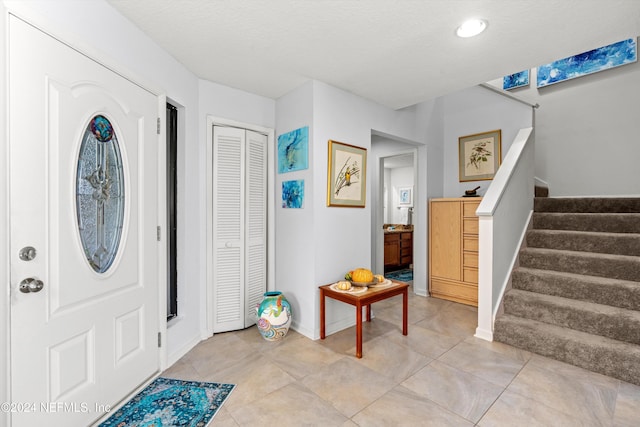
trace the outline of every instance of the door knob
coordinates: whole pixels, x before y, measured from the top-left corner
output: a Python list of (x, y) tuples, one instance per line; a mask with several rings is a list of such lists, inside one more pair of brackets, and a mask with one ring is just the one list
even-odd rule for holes
[(24, 293), (32, 293), (39, 292), (44, 287), (44, 283), (41, 280), (33, 278), (27, 278), (20, 282), (19, 290)]

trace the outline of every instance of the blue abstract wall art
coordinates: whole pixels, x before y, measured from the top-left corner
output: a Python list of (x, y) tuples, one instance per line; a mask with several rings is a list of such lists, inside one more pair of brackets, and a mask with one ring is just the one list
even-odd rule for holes
[(627, 64), (632, 63), (637, 61), (637, 46), (636, 39), (632, 38), (563, 59), (555, 61), (546, 65), (542, 65), (537, 68), (537, 87), (544, 87), (552, 84), (612, 68)]
[(299, 209), (304, 207), (304, 180), (293, 180), (289, 181), (282, 181), (282, 208), (292, 208)]
[(278, 152), (278, 173), (283, 173), (301, 170), (308, 169), (308, 127), (303, 127), (278, 136), (277, 146)]
[(527, 86), (529, 85), (529, 69), (523, 71), (509, 75), (503, 77), (503, 89), (506, 90)]

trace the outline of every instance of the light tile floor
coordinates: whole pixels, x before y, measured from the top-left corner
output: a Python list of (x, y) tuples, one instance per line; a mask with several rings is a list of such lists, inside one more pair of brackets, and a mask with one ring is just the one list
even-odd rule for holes
[(520, 350), (504, 344), (487, 342), (473, 337), (477, 319), (476, 308), (441, 300), (409, 294), (409, 335), (401, 335), (401, 296), (373, 304), (374, 320), (364, 325), (363, 359), (355, 358), (355, 326), (331, 335), (324, 340), (313, 341), (291, 330), (281, 342), (264, 341), (255, 327), (240, 331), (218, 334), (198, 345), (166, 371), (163, 376), (188, 380), (234, 383), (237, 387), (215, 417), (213, 426), (253, 426), (269, 424), (279, 426), (584, 426), (640, 426), (640, 387)]

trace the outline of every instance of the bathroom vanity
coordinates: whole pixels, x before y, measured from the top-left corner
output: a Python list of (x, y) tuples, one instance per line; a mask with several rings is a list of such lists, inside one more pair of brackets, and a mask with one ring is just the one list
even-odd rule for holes
[(398, 269), (402, 267), (407, 267), (413, 264), (413, 226), (401, 225), (385, 224), (384, 235), (384, 265), (385, 271)]

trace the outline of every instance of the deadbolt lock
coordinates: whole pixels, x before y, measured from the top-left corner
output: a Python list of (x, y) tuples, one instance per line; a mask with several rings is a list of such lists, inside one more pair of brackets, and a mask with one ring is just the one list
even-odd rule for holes
[(24, 261), (30, 261), (34, 259), (35, 259), (37, 253), (35, 248), (31, 246), (26, 246), (19, 251), (19, 258)]

